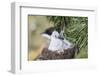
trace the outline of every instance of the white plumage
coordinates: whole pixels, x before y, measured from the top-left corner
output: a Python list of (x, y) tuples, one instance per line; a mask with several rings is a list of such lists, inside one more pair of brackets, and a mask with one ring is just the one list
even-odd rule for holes
[(64, 38), (65, 39), (61, 39), (59, 38), (60, 34), (56, 31), (53, 31), (51, 35), (51, 36), (47, 34), (43, 34), (42, 36), (48, 38), (46, 39), (50, 39), (50, 43), (48, 47), (48, 50), (55, 51), (59, 51), (60, 52), (64, 50), (65, 49), (67, 49), (71, 47), (72, 45), (69, 41)]

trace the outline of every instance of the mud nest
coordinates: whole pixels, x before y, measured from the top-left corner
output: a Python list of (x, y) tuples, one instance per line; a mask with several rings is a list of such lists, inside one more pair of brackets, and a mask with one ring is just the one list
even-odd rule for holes
[(46, 48), (44, 48), (41, 54), (42, 55), (38, 55), (40, 56), (36, 59), (43, 60), (48, 60), (61, 59), (71, 59), (75, 57), (75, 55), (79, 53), (79, 49), (78, 46), (73, 46), (75, 47), (70, 48), (66, 50), (66, 48), (63, 52), (59, 52), (59, 54), (57, 51), (53, 51), (49, 50)]

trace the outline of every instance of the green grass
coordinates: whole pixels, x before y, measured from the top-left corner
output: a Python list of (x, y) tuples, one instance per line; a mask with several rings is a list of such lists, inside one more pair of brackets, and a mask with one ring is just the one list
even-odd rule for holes
[(87, 48), (82, 48), (82, 51), (81, 49), (79, 54), (74, 57), (77, 58), (88, 58), (88, 48), (86, 47)]

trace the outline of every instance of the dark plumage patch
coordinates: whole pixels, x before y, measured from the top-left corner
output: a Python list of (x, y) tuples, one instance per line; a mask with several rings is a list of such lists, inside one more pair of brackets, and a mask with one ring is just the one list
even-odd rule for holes
[(46, 29), (43, 33), (50, 35), (51, 35), (54, 30), (55, 30), (54, 27), (49, 27), (51, 28)]

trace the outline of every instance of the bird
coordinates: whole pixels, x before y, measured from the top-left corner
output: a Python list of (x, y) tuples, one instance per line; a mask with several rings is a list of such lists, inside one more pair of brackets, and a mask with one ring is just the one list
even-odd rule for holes
[(54, 27), (49, 27), (51, 28), (46, 29), (42, 34), (43, 37), (47, 38), (50, 42), (49, 46), (48, 47), (49, 50), (54, 51), (59, 51), (60, 52), (64, 50), (65, 49), (67, 49), (71, 47), (72, 43), (71, 43), (62, 36), (62, 32), (61, 31), (61, 36), (57, 30), (56, 31)]

